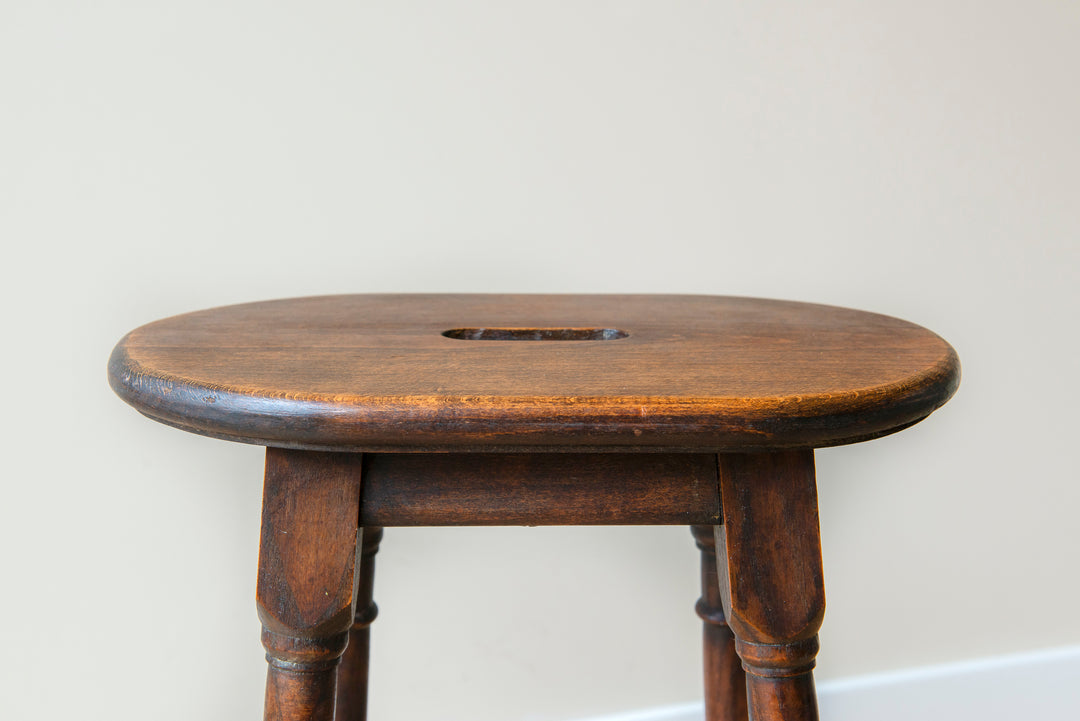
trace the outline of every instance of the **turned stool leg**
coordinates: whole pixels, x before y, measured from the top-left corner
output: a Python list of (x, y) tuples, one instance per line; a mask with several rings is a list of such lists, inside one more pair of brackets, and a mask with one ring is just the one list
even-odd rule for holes
[(813, 456), (812, 450), (773, 453), (721, 454), (718, 461), (724, 525), (715, 528), (717, 554), (721, 564), (719, 579), (724, 612), (736, 639), (736, 648), (746, 669), (750, 719), (757, 721), (816, 721), (818, 714), (812, 673), (818, 648), (818, 634), (825, 607)]
[(702, 594), (696, 605), (696, 611), (703, 622), (703, 649), (705, 688), (705, 721), (748, 721), (747, 694), (745, 673), (735, 649), (734, 637), (725, 619), (717, 575), (717, 560), (713, 525), (690, 526), (701, 555), (701, 572)]
[(354, 614), (354, 598), (360, 492), (360, 454), (318, 453), (267, 448), (257, 598), (259, 615), (263, 625), (262, 638), (269, 664), (264, 711), (265, 721), (333, 721), (338, 660), (346, 648)]
[(383, 533), (380, 527), (365, 527), (362, 533), (358, 589), (356, 599), (356, 610), (352, 627), (349, 633), (349, 641), (338, 671), (338, 681), (336, 721), (366, 721), (370, 636), (370, 626), (377, 616), (378, 610), (373, 600), (373, 590), (375, 559)]

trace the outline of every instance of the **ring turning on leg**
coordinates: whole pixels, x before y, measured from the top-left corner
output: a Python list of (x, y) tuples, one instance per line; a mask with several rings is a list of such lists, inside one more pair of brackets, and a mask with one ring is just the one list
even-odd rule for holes
[(709, 525), (690, 526), (697, 545), (701, 552), (701, 572), (702, 594), (696, 605), (696, 611), (703, 622), (703, 649), (705, 692), (705, 721), (747, 721), (747, 695), (745, 674), (735, 648), (735, 640), (724, 616), (717, 577), (717, 560), (715, 546), (714, 526)]
[(366, 721), (370, 638), (370, 626), (377, 616), (378, 610), (373, 600), (373, 589), (375, 558), (383, 533), (380, 527), (367, 527), (362, 529), (358, 590), (356, 597), (356, 610), (352, 627), (349, 633), (349, 642), (338, 671), (337, 704), (336, 721)]
[(727, 620), (736, 638), (736, 648), (746, 670), (750, 718), (756, 721), (816, 721), (818, 715), (812, 674), (818, 649), (817, 635), (825, 608), (813, 454), (812, 450), (745, 454), (720, 454), (719, 463), (723, 524), (715, 528), (721, 598)]
[(266, 721), (334, 721), (337, 664), (347, 645), (354, 616), (354, 598), (360, 491), (360, 454), (318, 453), (267, 448), (257, 599), (268, 663), (264, 717)]

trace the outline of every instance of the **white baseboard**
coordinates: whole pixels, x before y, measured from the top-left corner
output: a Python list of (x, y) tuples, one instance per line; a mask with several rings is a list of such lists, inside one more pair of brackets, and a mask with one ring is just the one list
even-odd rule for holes
[[(912, 721), (1015, 721), (1022, 718), (1043, 721), (1075, 721), (1080, 718), (1080, 645), (1063, 648), (870, 675), (820, 683), (818, 689), (821, 716), (824, 721)], [(589, 721), (704, 721), (701, 703), (689, 703), (605, 716)]]

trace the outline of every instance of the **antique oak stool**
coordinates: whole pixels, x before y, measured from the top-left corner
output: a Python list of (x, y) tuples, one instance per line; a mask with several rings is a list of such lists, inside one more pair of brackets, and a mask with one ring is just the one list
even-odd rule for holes
[(123, 399), (154, 420), (194, 433), (267, 447), (257, 598), (268, 663), (265, 719), (358, 721), (365, 717), (374, 558), (383, 526), (633, 524), (689, 524), (701, 549), (707, 719), (717, 721), (751, 718), (766, 721), (818, 718), (812, 677), (824, 604), (813, 449), (867, 440), (909, 427), (948, 401), (960, 381), (957, 355), (944, 340), (923, 328), (891, 317), (835, 307), (759, 299), (703, 296), (345, 295), (251, 303), (177, 316), (143, 326), (119, 341), (109, 362), (109, 383)]

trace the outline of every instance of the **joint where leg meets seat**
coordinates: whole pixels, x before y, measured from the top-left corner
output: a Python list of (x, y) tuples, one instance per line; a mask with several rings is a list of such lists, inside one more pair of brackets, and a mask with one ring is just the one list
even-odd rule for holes
[(355, 610), (357, 535), (360, 494), (360, 455), (315, 453), (271, 448), (267, 450), (257, 596), (258, 613), (263, 625), (263, 641), (269, 663), (264, 714), (266, 721), (333, 721), (338, 663), (347, 646)]
[(722, 564), (718, 577), (725, 614), (736, 639), (735, 646), (746, 670), (750, 718), (759, 721), (813, 721), (818, 715), (812, 674), (818, 649), (818, 634), (825, 608), (813, 451), (788, 451), (750, 454), (720, 454), (719, 477), (724, 524), (715, 528), (717, 554)]
[(268, 663), (265, 718), (274, 721), (332, 721), (365, 721), (375, 559), (384, 526), (666, 524), (691, 526), (701, 555), (703, 641), (707, 721), (812, 721), (817, 715), (812, 675), (824, 606), (813, 449), (884, 437), (922, 420), (952, 397), (959, 382), (959, 361), (949, 344), (925, 328), (888, 316), (829, 306), (754, 298), (676, 295), (371, 294), (298, 298), (229, 306), (166, 318), (134, 330), (117, 343), (109, 362), (109, 383), (123, 399), (154, 420), (201, 435), (267, 446), (257, 599)]

